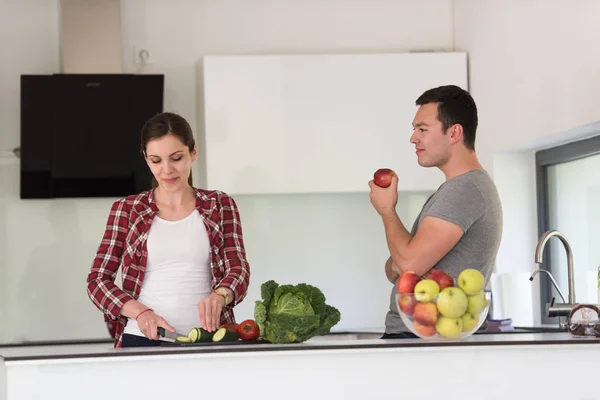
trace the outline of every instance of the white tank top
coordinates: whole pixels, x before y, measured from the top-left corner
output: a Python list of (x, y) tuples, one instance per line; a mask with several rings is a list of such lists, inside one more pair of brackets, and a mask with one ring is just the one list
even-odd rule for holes
[[(153, 220), (149, 233), (147, 241), (148, 258), (140, 294), (138, 301), (150, 308), (164, 319), (180, 333), (187, 334), (191, 328), (201, 326), (197, 305), (199, 301), (209, 296), (211, 291), (210, 250), (210, 244), (206, 228), (198, 211), (194, 210), (188, 217), (177, 221), (167, 221), (156, 216)], [(123, 333), (143, 336), (134, 318), (129, 318)]]

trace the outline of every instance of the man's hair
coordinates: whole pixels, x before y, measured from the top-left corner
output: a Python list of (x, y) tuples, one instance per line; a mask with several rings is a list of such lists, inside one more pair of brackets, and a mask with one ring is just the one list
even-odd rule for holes
[(463, 129), (464, 144), (469, 150), (474, 150), (475, 146), (476, 131), (478, 123), (478, 116), (476, 104), (471, 95), (463, 89), (454, 85), (447, 85), (430, 89), (424, 92), (416, 101), (416, 105), (420, 106), (429, 103), (438, 103), (438, 119), (442, 124), (444, 132), (450, 127), (455, 124), (460, 124)]

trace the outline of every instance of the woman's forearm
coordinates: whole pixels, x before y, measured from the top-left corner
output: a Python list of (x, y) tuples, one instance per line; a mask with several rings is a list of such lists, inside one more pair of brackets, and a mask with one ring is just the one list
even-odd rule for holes
[(134, 318), (141, 312), (147, 309), (148, 307), (136, 300), (133, 299), (126, 302), (122, 307), (120, 311), (120, 315), (130, 318)]

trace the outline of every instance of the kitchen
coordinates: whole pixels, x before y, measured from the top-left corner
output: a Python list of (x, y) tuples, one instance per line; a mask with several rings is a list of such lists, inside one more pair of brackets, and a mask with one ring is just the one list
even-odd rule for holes
[[(534, 151), (585, 138), (600, 132), (597, 98), (599, 53), (592, 51), (600, 36), (596, 21), (600, 13), (598, 1), (530, 3), (508, 2), (503, 10), (498, 4), (467, 1), (386, 2), (376, 6), (364, 1), (311, 2), (305, 9), (291, 1), (277, 2), (261, 1), (251, 6), (236, 2), (199, 2), (173, 1), (164, 4), (136, 0), (121, 3), (123, 64), (126, 72), (160, 72), (166, 74), (165, 108), (179, 111), (198, 126), (197, 63), (202, 56), (214, 54), (357, 53), (447, 49), (469, 53), (469, 86), (480, 107), (480, 152), (499, 189), (505, 213), (503, 241), (497, 259), (496, 274), (510, 274), (533, 290), (525, 295), (515, 294), (530, 312), (514, 320), (515, 326), (542, 326), (538, 284), (549, 282), (541, 274), (532, 283), (528, 279), (536, 267), (534, 254), (538, 238)], [(53, 73), (60, 70), (58, 1), (9, 1), (0, 18), (12, 41), (6, 44), (7, 63), (2, 67), (2, 119), (6, 133), (0, 136), (0, 206), (0, 271), (2, 343), (56, 340), (83, 341), (107, 338), (102, 317), (85, 296), (85, 277), (104, 226), (107, 211), (113, 199), (89, 199), (24, 201), (19, 199), (19, 163), (7, 151), (19, 145), (18, 75), (25, 73)], [(386, 255), (382, 226), (369, 204), (366, 182), (365, 192), (235, 196), (240, 209), (253, 276), (247, 300), (236, 309), (239, 318), (252, 317), (253, 301), (260, 297), (259, 284), (271, 278), (281, 283), (304, 280), (320, 285), (330, 302), (340, 308), (343, 318), (333, 332), (381, 332), (390, 289), (382, 271)], [(600, 261), (587, 244), (559, 226), (574, 247), (575, 266), (594, 272)], [(413, 221), (429, 192), (416, 191), (401, 195), (398, 212), (403, 221)], [(577, 284), (577, 299), (593, 301), (585, 284)], [(137, 56), (145, 48), (150, 56), (144, 66)], [(551, 245), (564, 258), (564, 252), (556, 238)], [(201, 163), (196, 163), (195, 178), (203, 175)], [(164, 15), (172, 15), (172, 24), (162, 24)], [(555, 275), (567, 293), (566, 280)], [(577, 349), (591, 351), (588, 344)], [(587, 228), (574, 231), (591, 234)], [(556, 320), (544, 323), (555, 327)]]

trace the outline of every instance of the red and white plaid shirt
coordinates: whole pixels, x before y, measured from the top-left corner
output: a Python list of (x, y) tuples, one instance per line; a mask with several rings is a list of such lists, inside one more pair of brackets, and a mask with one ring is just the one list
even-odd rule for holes
[[(103, 237), (87, 279), (88, 287), (88, 295), (96, 307), (102, 311), (111, 333), (115, 340), (115, 347), (121, 347), (123, 330), (127, 321), (126, 317), (120, 315), (121, 308), (127, 301), (138, 298), (142, 286), (147, 259), (147, 238), (154, 216), (159, 212), (151, 190), (116, 201), (112, 206)], [(210, 257), (212, 276), (211, 286), (213, 290), (217, 287), (229, 288), (234, 294), (234, 301), (224, 308), (221, 318), (221, 323), (234, 323), (233, 307), (241, 302), (246, 296), (249, 283), (250, 273), (245, 251), (239, 214), (235, 200), (222, 192), (196, 189), (196, 208), (203, 218), (208, 234), (211, 248)], [(122, 277), (122, 289), (115, 284), (116, 273), (120, 266)]]

